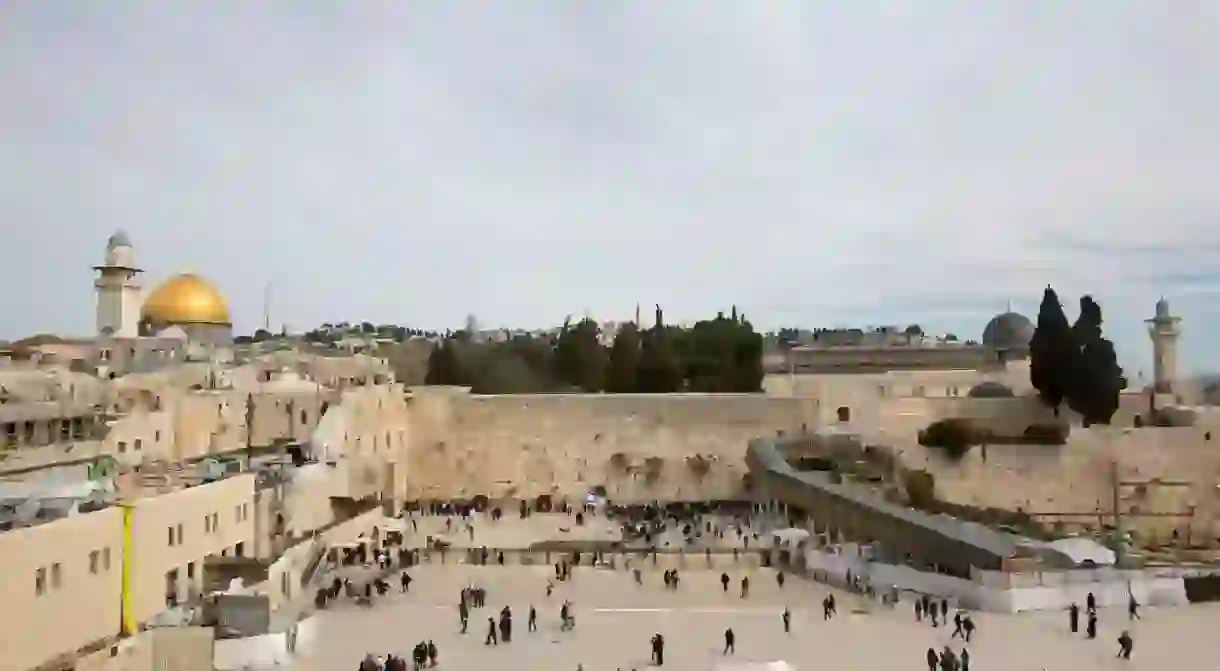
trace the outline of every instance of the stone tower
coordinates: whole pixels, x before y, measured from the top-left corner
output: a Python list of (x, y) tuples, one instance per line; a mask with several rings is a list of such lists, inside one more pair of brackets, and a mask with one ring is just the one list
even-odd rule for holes
[(118, 231), (108, 238), (103, 265), (93, 267), (96, 273), (95, 288), (97, 303), (96, 322), (98, 335), (120, 338), (137, 338), (141, 304), (141, 276), (143, 271), (135, 266), (134, 250), (128, 237), (123, 231)]
[(1174, 394), (1177, 375), (1177, 355), (1178, 341), (1181, 334), (1180, 318), (1171, 315), (1168, 302), (1163, 298), (1157, 302), (1154, 317), (1146, 321), (1149, 325), (1149, 334), (1153, 344), (1154, 360), (1154, 389), (1157, 394)]

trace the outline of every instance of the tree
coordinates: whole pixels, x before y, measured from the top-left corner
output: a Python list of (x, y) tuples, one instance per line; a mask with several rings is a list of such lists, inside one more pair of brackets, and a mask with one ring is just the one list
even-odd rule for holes
[(428, 371), (425, 377), (425, 385), (439, 385), (470, 386), (471, 380), (468, 370), (461, 359), (457, 347), (457, 343), (452, 339), (446, 339), (441, 343), (435, 346), (429, 357), (428, 366)]
[(733, 382), (734, 335), (732, 322), (721, 313), (714, 319), (698, 321), (685, 335), (682, 360), (683, 375), (690, 390), (705, 393), (729, 392)]
[(605, 390), (611, 393), (632, 393), (638, 391), (637, 373), (640, 357), (640, 334), (636, 323), (628, 323), (620, 326), (613, 342), (606, 371)]
[(1056, 293), (1051, 286), (1047, 286), (1040, 305), (1036, 328), (1030, 343), (1031, 383), (1038, 392), (1040, 398), (1058, 414), (1060, 406), (1067, 397), (1074, 373), (1078, 349), (1074, 341), (1073, 334)]
[(917, 324), (910, 324), (904, 331), (904, 335), (910, 338), (915, 338), (922, 337), (924, 333), (921, 327)]
[(764, 342), (763, 337), (742, 314), (736, 321), (734, 325), (733, 382), (730, 391), (741, 393), (751, 393), (761, 391), (765, 372), (763, 368), (763, 356)]
[(639, 391), (645, 393), (673, 393), (681, 390), (684, 377), (680, 361), (674, 347), (674, 337), (664, 325), (662, 309), (657, 305), (654, 326), (645, 333), (642, 338), (639, 364), (637, 370), (637, 376)]
[(588, 393), (594, 393), (601, 390), (605, 381), (606, 355), (600, 341), (600, 327), (592, 319), (586, 318), (577, 323), (574, 327), (565, 322), (558, 339), (555, 350), (555, 364), (557, 376), (562, 380)]
[(1126, 387), (1126, 380), (1118, 363), (1113, 344), (1102, 336), (1102, 312), (1100, 306), (1087, 294), (1080, 299), (1080, 314), (1072, 329), (1073, 337), (1080, 348), (1077, 354), (1072, 381), (1068, 389), (1067, 398), (1070, 407), (1081, 415), (1085, 425), (1096, 424), (1108, 424), (1119, 407), (1120, 392)]
[(264, 342), (273, 339), (274, 335), (269, 331), (265, 329), (259, 328), (254, 333), (252, 339), (253, 342)]

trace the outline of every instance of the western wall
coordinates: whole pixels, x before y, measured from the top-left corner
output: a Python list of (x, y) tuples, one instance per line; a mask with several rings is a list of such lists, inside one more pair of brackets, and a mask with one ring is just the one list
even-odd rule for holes
[[(1195, 427), (1130, 429), (1146, 398), (1127, 394), (1112, 427), (1082, 428), (1069, 410), (1057, 417), (1034, 397), (996, 398), (866, 398), (865, 385), (853, 384), (850, 389), (820, 397), (761, 394), (584, 395), (578, 394), (478, 396), (460, 388), (424, 387), (411, 389), (407, 495), (408, 499), (491, 498), (532, 498), (546, 494), (578, 499), (599, 486), (615, 501), (700, 500), (736, 498), (745, 495), (745, 448), (752, 437), (828, 429), (858, 435), (864, 444), (889, 447), (906, 468), (928, 470), (935, 478), (937, 497), (951, 503), (1028, 512), (1046, 525), (1068, 531), (1111, 524), (1116, 490), (1125, 528), (1147, 540), (1168, 540), (1174, 532), (1197, 539), (1215, 537), (1216, 484), (1220, 481), (1220, 453), (1206, 435), (1220, 426), (1220, 413), (1200, 412)], [(1073, 427), (1066, 446), (997, 444), (974, 448), (959, 462), (917, 443), (917, 433), (931, 422), (952, 417), (969, 418), (1000, 433), (1017, 436), (1030, 424), (1066, 422)], [(850, 422), (837, 421), (843, 403), (850, 403)]]
[(816, 402), (812, 399), (770, 397), (762, 394), (582, 395), (533, 395), (471, 396), (460, 388), (414, 388), (412, 401), (412, 446), (407, 471), (409, 497), (419, 499), (470, 498), (476, 496), (531, 498), (545, 494), (580, 499), (592, 488), (602, 486), (615, 501), (698, 500), (740, 497), (746, 469), (744, 458), (747, 441), (758, 436), (816, 426)]

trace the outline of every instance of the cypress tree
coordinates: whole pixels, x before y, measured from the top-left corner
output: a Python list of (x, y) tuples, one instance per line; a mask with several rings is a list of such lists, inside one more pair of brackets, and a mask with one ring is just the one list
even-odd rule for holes
[(1103, 318), (1101, 308), (1090, 295), (1080, 298), (1080, 314), (1072, 329), (1074, 339), (1079, 346), (1077, 361), (1068, 391), (1068, 402), (1070, 407), (1081, 415), (1085, 424), (1109, 424), (1119, 405), (1120, 393), (1127, 386), (1112, 343), (1103, 337), (1102, 330)]
[(1046, 287), (1040, 306), (1035, 331), (1030, 343), (1031, 373), (1031, 383), (1038, 392), (1040, 398), (1058, 414), (1060, 406), (1068, 396), (1077, 360), (1078, 349), (1074, 342), (1073, 333), (1057, 295), (1051, 286)]

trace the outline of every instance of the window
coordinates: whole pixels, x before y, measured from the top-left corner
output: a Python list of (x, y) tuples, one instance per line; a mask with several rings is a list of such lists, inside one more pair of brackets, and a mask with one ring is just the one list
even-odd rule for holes
[(308, 422), (308, 416), (306, 411), (304, 410), (303, 409), (300, 413), (300, 420), (302, 424), (307, 424)]
[(118, 453), (125, 453), (127, 449), (127, 443), (124, 441), (118, 441)]
[(100, 551), (94, 550), (89, 553), (89, 568), (90, 574), (96, 575), (99, 571), (100, 561)]
[(244, 542), (238, 542), (234, 547), (234, 556), (239, 557), (244, 557)]
[(177, 543), (180, 545), (183, 541), (183, 525), (180, 523), (176, 525)]
[(849, 408), (845, 406), (841, 406), (836, 410), (837, 418), (838, 422), (849, 422), (851, 413)]
[(155, 433), (155, 442), (160, 442), (161, 440), (161, 432), (162, 431), (158, 430)]
[(134, 440), (134, 450), (137, 451), (141, 451), (142, 449), (142, 439), (138, 438)]
[(243, 521), (248, 520), (249, 514), (248, 516), (249, 510), (248, 503), (241, 504), (242, 512), (242, 517)]
[(175, 532), (174, 527), (171, 526), (167, 528), (168, 534), (168, 544), (171, 548), (175, 545)]
[(51, 577), (51, 587), (59, 589), (62, 585), (62, 572), (60, 563), (57, 562), (52, 564)]
[(35, 590), (37, 595), (41, 596), (46, 592), (46, 569), (43, 567), (39, 567), (36, 571)]
[(195, 562), (188, 562), (187, 566), (186, 575), (188, 579), (194, 579), (195, 575)]
[(238, 504), (235, 508), (235, 521), (238, 523), (242, 522), (243, 519), (242, 514), (242, 506)]
[(219, 520), (218, 513), (212, 513), (211, 518), (211, 523), (212, 531), (214, 532), (218, 531), (219, 527)]
[(105, 547), (107, 548), (103, 548), (102, 555), (102, 570), (107, 572), (110, 570), (111, 562), (111, 558), (110, 547)]
[(211, 515), (205, 515), (204, 520), (204, 527), (205, 533), (211, 533), (212, 529), (211, 522)]

